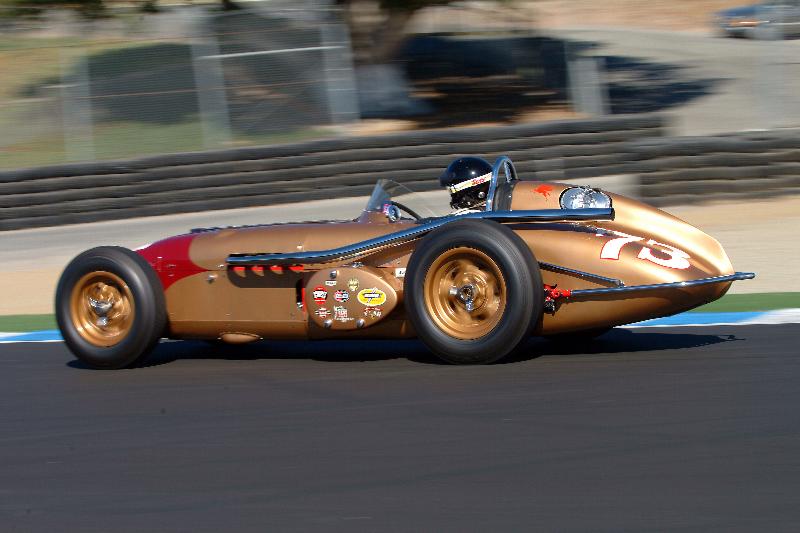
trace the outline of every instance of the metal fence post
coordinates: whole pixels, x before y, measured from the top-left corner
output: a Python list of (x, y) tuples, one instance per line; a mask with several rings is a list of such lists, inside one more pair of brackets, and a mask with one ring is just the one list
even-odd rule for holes
[(230, 144), (232, 138), (224, 75), (218, 44), (215, 36), (209, 36), (202, 40), (193, 38), (191, 45), (192, 63), (198, 102), (204, 146), (209, 149)]
[(609, 113), (607, 91), (606, 86), (600, 72), (604, 70), (604, 63), (601, 58), (591, 57), (580, 57), (574, 58), (569, 55), (567, 67), (569, 86), (569, 93), (575, 112), (596, 116), (602, 116)]
[(358, 120), (360, 116), (352, 57), (351, 45), (347, 29), (343, 24), (336, 22), (334, 23), (323, 23), (320, 27), (320, 44), (322, 49), (325, 80), (330, 119), (333, 124), (340, 124)]
[(60, 52), (61, 82), (61, 97), (63, 128), (64, 148), (66, 156), (69, 161), (83, 161), (95, 159), (92, 111), (88, 62), (84, 50), (80, 48), (62, 48)]

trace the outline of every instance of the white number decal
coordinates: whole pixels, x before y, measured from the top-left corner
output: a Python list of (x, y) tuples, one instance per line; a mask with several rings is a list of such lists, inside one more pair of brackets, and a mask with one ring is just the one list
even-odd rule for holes
[[(689, 261), (690, 257), (686, 252), (669, 245), (651, 239), (646, 242), (647, 246), (643, 246), (637, 256), (637, 258), (651, 262), (664, 267), (676, 269), (687, 269), (691, 266)], [(615, 235), (617, 237), (610, 240), (604, 244), (600, 254), (600, 259), (619, 260), (620, 255), (623, 247), (630, 243), (637, 242), (645, 240), (645, 238), (630, 235), (615, 231), (613, 232), (597, 232), (597, 236)], [(653, 254), (654, 249), (648, 246), (654, 247), (656, 252), (669, 256), (668, 258), (659, 257)]]
[[(634, 242), (644, 240), (644, 238), (629, 235), (619, 232), (614, 232), (614, 235), (619, 235), (620, 237), (612, 239), (605, 243), (601, 251), (600, 259), (605, 259), (618, 260), (622, 249), (625, 245)], [(597, 236), (602, 236), (603, 234), (598, 233)]]
[(653, 250), (647, 247), (643, 247), (638, 255), (638, 258), (647, 260), (664, 267), (676, 269), (688, 269), (690, 266), (689, 255), (683, 251), (669, 245), (657, 242), (651, 239), (646, 244), (658, 247), (657, 251), (669, 256), (668, 260), (653, 255)]

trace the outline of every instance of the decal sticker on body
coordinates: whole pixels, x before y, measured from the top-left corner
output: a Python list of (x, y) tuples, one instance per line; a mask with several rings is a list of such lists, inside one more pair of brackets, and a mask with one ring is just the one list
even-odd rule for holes
[(382, 308), (378, 307), (366, 307), (363, 314), (365, 318), (371, 318), (376, 319), (381, 317), (383, 313)]
[(534, 190), (535, 193), (540, 194), (546, 199), (548, 199), (550, 194), (553, 190), (553, 186), (544, 184), (539, 186)]
[(387, 296), (382, 290), (373, 287), (368, 289), (362, 289), (357, 296), (359, 302), (364, 305), (369, 307), (373, 307), (382, 305), (386, 302)]
[(316, 303), (322, 305), (327, 299), (327, 290), (322, 286), (318, 286), (313, 290), (312, 295), (313, 298)]
[(353, 320), (353, 318), (348, 316), (348, 312), (346, 307), (342, 306), (334, 306), (334, 319), (340, 322), (347, 322)]
[(348, 291), (344, 290), (337, 290), (334, 294), (334, 298), (337, 302), (341, 302), (342, 303), (347, 302), (349, 299), (349, 295)]
[[(641, 249), (637, 257), (667, 268), (680, 269), (688, 269), (691, 265), (689, 261), (690, 255), (675, 247), (649, 239)], [(616, 236), (604, 244), (601, 250), (600, 259), (619, 260), (622, 248), (631, 243), (645, 241), (646, 238), (626, 234), (618, 231), (604, 230), (596, 232), (597, 237)], [(668, 257), (655, 256), (654, 251), (660, 254)]]

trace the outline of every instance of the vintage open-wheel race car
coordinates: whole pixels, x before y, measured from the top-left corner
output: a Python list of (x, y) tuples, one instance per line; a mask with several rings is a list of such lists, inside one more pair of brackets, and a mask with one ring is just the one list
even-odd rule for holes
[(433, 353), (450, 363), (490, 363), (508, 355), (529, 336), (594, 336), (615, 326), (678, 313), (720, 298), (735, 280), (750, 279), (755, 274), (735, 272), (720, 243), (697, 228), (658, 209), (620, 195), (565, 184), (519, 181), (511, 159), (501, 156), (484, 177), (489, 184), (484, 209), (442, 216), (420, 216), (417, 208), (400, 201), (404, 187), (388, 180), (379, 180), (364, 211), (355, 220), (312, 222), (198, 229), (132, 251), (121, 247), (96, 247), (77, 256), (64, 270), (56, 291), (56, 317), (66, 345), (81, 360), (97, 368), (123, 368), (140, 363), (161, 338), (214, 340), (240, 344), (263, 339), (420, 338)]

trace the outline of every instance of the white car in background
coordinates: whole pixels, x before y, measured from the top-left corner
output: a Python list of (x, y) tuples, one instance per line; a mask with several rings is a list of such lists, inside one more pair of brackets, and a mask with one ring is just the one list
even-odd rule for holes
[(724, 35), (732, 37), (742, 37), (762, 39), (771, 39), (794, 38), (800, 37), (800, 0), (766, 0), (759, 3), (725, 10), (715, 13), (715, 25), (722, 30)]

